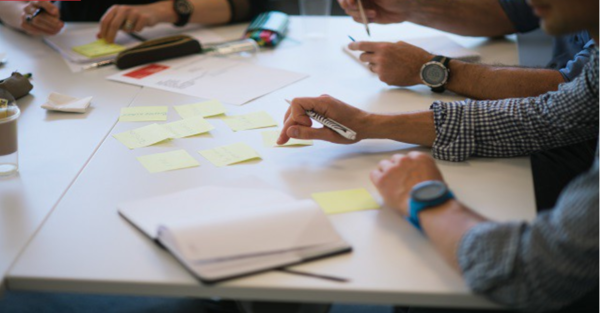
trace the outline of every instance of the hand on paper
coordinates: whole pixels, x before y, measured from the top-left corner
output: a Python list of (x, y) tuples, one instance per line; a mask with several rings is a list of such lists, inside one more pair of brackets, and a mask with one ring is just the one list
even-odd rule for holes
[(421, 67), (435, 56), (420, 48), (401, 41), (396, 43), (382, 42), (354, 42), (349, 44), (348, 48), (351, 50), (365, 52), (360, 55), (360, 60), (369, 64), (369, 69), (374, 73), (378, 75), (379, 79), (389, 85), (400, 86), (411, 86), (423, 83), (420, 77)]
[[(362, 0), (363, 5), (367, 19), (371, 22), (382, 24), (397, 23), (403, 22), (407, 20), (411, 11), (413, 0)], [(339, 4), (345, 11), (349, 15), (357, 22), (362, 23), (361, 15), (360, 15), (358, 7), (357, 0), (338, 0)]]
[(175, 22), (176, 17), (171, 1), (160, 1), (155, 3), (144, 5), (114, 5), (110, 7), (100, 20), (100, 29), (98, 35), (98, 39), (104, 39), (109, 43), (113, 43), (117, 33), (120, 29), (127, 32), (138, 32), (146, 27), (153, 26), (161, 22)]
[(371, 172), (370, 177), (372, 181), (382, 196), (387, 206), (394, 209), (404, 216), (408, 215), (408, 201), (412, 188), (418, 183), (431, 180), (435, 180), (444, 181), (442, 176), (432, 157), (426, 154), (419, 152), (411, 152), (405, 155), (403, 154), (396, 154), (391, 159), (387, 159), (380, 162), (377, 169)]
[[(374, 126), (369, 121), (370, 114), (327, 95), (313, 98), (295, 98), (289, 108), (285, 115), (284, 122), (285, 123), (280, 136), (277, 142), (280, 145), (285, 144), (290, 138), (299, 139), (310, 139), (323, 140), (335, 143), (344, 144), (349, 144), (354, 143), (366, 138), (370, 128)], [(319, 128), (313, 128), (313, 122), (304, 111), (311, 110), (344, 125), (357, 133), (357, 137), (354, 141), (347, 139), (330, 129), (325, 127)]]
[[(60, 13), (57, 7), (48, 1), (33, 1), (23, 7), (23, 11), (21, 17), (21, 28), (30, 35), (55, 35), (61, 30), (65, 23), (60, 18)], [(43, 9), (45, 11), (34, 17), (32, 15), (39, 9)]]

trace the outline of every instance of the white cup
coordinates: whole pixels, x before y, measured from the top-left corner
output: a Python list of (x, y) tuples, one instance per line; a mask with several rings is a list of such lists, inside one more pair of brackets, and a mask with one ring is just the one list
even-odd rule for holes
[(319, 39), (326, 38), (327, 36), (329, 17), (331, 14), (331, 10), (332, 0), (299, 0), (300, 8), (300, 13), (303, 20), (304, 32), (304, 36), (309, 39)]
[(20, 114), (20, 111), (16, 104), (14, 99), (10, 93), (0, 89), (0, 177), (9, 176), (18, 172), (18, 149), (17, 126), (17, 120)]

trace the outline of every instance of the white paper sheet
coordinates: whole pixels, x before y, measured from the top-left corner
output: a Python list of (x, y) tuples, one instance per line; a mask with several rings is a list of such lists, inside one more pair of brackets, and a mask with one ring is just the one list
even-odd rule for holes
[(274, 204), (286, 203), (295, 200), (289, 196), (277, 190), (224, 187), (216, 186), (204, 186), (167, 195), (119, 204), (118, 207), (120, 214), (130, 221), (151, 238), (156, 238), (159, 225), (171, 224), (181, 220), (200, 217), (208, 217), (212, 215), (226, 214), (232, 210), (240, 207), (247, 208), (257, 207), (262, 205), (267, 206)]
[(215, 206), (213, 212), (169, 223), (164, 223), (162, 227), (170, 232), (177, 243), (184, 258), (191, 261), (215, 262), (219, 259), (253, 257), (266, 253), (278, 253), (340, 241), (341, 239), (334, 229), (326, 216), (313, 200), (303, 200), (301, 201), (290, 201), (273, 205), (249, 206), (245, 204), (223, 210)]
[(108, 77), (110, 80), (169, 91), (206, 99), (216, 99), (229, 104), (241, 105), (269, 93), (307, 77), (307, 75), (284, 70), (265, 67), (239, 60), (235, 60), (222, 57), (210, 57), (199, 55), (160, 62), (156, 64), (145, 65), (130, 69)]

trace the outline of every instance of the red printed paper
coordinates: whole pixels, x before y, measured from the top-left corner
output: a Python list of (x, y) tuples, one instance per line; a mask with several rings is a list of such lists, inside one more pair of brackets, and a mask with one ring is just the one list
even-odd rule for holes
[(170, 67), (158, 64), (151, 64), (147, 66), (146, 66), (125, 74), (122, 76), (124, 76), (136, 79), (142, 79), (149, 76), (169, 68)]

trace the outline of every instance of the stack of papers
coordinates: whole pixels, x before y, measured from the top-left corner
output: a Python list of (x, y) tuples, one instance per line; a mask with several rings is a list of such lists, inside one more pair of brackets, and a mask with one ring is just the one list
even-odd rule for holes
[(340, 237), (318, 205), (311, 200), (298, 201), (276, 190), (212, 186), (207, 186), (158, 197), (121, 204), (118, 207), (121, 215), (152, 239), (156, 239), (174, 255), (183, 265), (201, 280), (210, 283), (294, 264), (317, 258), (350, 251), (350, 246)]

